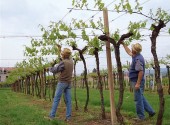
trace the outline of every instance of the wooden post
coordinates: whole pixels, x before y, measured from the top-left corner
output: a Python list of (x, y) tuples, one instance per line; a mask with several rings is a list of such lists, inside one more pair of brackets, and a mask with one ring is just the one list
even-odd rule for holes
[[(116, 124), (117, 122), (116, 112), (114, 98), (114, 88), (113, 90), (114, 86), (112, 71), (112, 66), (111, 55), (110, 44), (107, 40), (106, 45), (106, 54), (107, 60), (108, 76), (109, 91), (110, 95), (110, 102), (111, 110), (110, 108), (111, 112), (111, 119), (112, 125)], [(108, 13), (107, 8), (104, 8), (103, 11), (104, 22), (105, 32), (108, 37), (109, 35), (109, 30), (108, 17)]]

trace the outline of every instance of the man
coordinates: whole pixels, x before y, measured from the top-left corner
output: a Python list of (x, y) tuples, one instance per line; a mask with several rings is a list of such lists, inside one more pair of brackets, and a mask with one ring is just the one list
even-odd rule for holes
[(50, 113), (48, 117), (44, 117), (50, 120), (54, 119), (54, 117), (55, 117), (59, 102), (62, 95), (62, 93), (64, 93), (66, 102), (66, 119), (64, 120), (68, 121), (70, 120), (71, 114), (71, 84), (73, 68), (73, 61), (74, 60), (70, 59), (71, 53), (70, 49), (66, 48), (63, 48), (65, 49), (61, 52), (62, 60), (62, 61), (54, 67), (49, 68), (49, 72), (50, 71), (55, 74), (60, 72), (60, 73), (57, 86), (56, 89), (55, 96), (53, 102), (52, 108)]
[(145, 116), (144, 111), (148, 112), (149, 116), (149, 117), (153, 117), (155, 114), (155, 112), (148, 102), (145, 98), (143, 94), (145, 81), (144, 77), (145, 71), (145, 62), (143, 57), (140, 53), (142, 50), (142, 46), (138, 43), (132, 45), (132, 50), (130, 50), (122, 41), (122, 44), (124, 48), (128, 55), (132, 56), (132, 61), (129, 72), (129, 78), (132, 86), (134, 90), (134, 100), (136, 104), (136, 110), (138, 117), (138, 118), (134, 120), (144, 120), (145, 118)]

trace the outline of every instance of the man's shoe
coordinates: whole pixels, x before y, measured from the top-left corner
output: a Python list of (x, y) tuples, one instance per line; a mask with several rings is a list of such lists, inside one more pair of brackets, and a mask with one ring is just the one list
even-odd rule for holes
[(44, 120), (45, 119), (49, 120), (50, 121), (55, 119), (49, 116), (44, 116)]
[(69, 119), (67, 118), (66, 117), (65, 121), (68, 122), (70, 121), (70, 117)]
[(149, 114), (149, 117), (153, 117), (156, 113), (155, 112), (151, 114)]
[(143, 119), (137, 118), (133, 118), (133, 120), (137, 122), (141, 122), (145, 120)]

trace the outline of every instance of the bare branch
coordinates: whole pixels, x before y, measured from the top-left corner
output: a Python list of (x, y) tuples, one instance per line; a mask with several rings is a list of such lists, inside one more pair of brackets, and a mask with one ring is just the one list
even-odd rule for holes
[(81, 50), (82, 52), (82, 53), (87, 50), (88, 46), (86, 46)]
[(130, 32), (126, 34), (123, 34), (118, 41), (118, 45), (119, 44), (127, 38), (131, 37), (133, 35), (134, 34)]
[(116, 45), (116, 41), (112, 38), (105, 35), (100, 35), (98, 38), (102, 41), (107, 41), (113, 44), (114, 45)]

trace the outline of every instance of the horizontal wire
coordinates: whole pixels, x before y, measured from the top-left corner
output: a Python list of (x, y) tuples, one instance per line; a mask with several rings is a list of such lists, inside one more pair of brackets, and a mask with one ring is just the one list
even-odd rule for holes
[[(128, 13), (124, 13), (119, 16), (111, 20), (109, 23), (111, 23), (121, 17), (125, 15), (126, 14)], [(147, 0), (140, 5), (142, 5), (150, 1), (151, 0)], [(109, 11), (111, 11), (110, 9)], [(114, 12), (114, 11), (113, 10), (113, 12)]]
[[(26, 35), (21, 36), (23, 35), (17, 36), (11, 35), (7, 35), (1, 36), (0, 34), (0, 38), (5, 38), (3, 39), (8, 38), (39, 38), (43, 36), (26, 36), (28, 35), (24, 36)], [(87, 35), (90, 36), (100, 36), (102, 34), (95, 34), (97, 35), (91, 34)], [(168, 35), (158, 35), (161, 36), (165, 36), (170, 37), (170, 35), (166, 34)], [(141, 35), (144, 36), (151, 36), (149, 35)], [(79, 36), (83, 36), (81, 35), (76, 35)], [(168, 32), (163, 32), (166, 33)]]
[[(27, 59), (0, 59), (1, 60), (29, 60)], [(95, 58), (94, 56), (89, 56), (91, 57), (85, 57), (85, 59), (89, 59), (90, 58), (91, 59), (92, 58), (96, 59)], [(131, 60), (131, 57), (124, 57), (120, 56), (120, 58), (130, 58)], [(99, 58), (106, 58), (106, 56), (102, 56), (100, 57), (99, 55)], [(157, 58), (165, 58), (167, 56), (163, 57), (165, 56), (161, 56)], [(150, 57), (146, 57), (145, 55), (145, 58), (154, 58), (152, 56)], [(56, 58), (54, 57), (43, 57), (46, 58)], [(116, 56), (111, 56), (114, 57)]]

